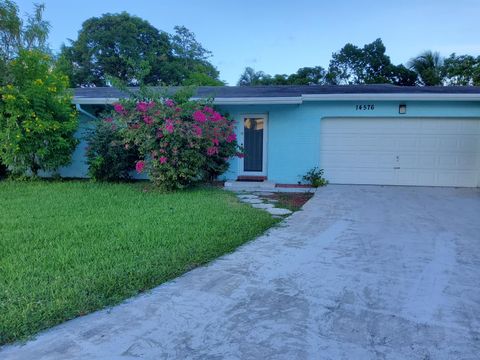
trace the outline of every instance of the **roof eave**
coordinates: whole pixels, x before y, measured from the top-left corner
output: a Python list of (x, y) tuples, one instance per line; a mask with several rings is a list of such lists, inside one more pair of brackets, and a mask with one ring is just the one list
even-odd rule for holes
[[(480, 94), (427, 94), (423, 93), (417, 94), (390, 94), (380, 93), (360, 94), (308, 94), (292, 97), (238, 97), (232, 98), (220, 97), (212, 99), (215, 105), (272, 105), (295, 104), (302, 104), (305, 100), (306, 102), (319, 101), (480, 101)], [(119, 101), (119, 98), (100, 98), (74, 97), (72, 101), (75, 104), (86, 104), (103, 105), (112, 104)], [(200, 100), (203, 98), (193, 96), (192, 100)]]
[(302, 101), (410, 101), (408, 100), (417, 101), (480, 101), (480, 94), (429, 94), (421, 93), (417, 94), (399, 93), (392, 94), (380, 93), (363, 93), (361, 94), (310, 94), (302, 95)]

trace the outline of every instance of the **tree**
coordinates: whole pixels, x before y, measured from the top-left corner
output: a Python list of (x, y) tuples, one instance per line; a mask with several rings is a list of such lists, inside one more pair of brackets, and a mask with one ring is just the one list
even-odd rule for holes
[(292, 74), (288, 77), (288, 83), (294, 85), (320, 85), (325, 84), (326, 80), (326, 72), (324, 68), (320, 66), (314, 67), (305, 67), (298, 69), (296, 73)]
[(290, 75), (282, 74), (277, 74), (272, 76), (261, 71), (256, 71), (249, 67), (246, 68), (240, 77), (238, 84), (240, 86), (265, 85), (304, 85), (325, 84), (325, 71), (322, 67), (318, 66), (316, 67), (307, 67), (301, 68), (295, 73)]
[(239, 80), (237, 84), (239, 86), (244, 86), (265, 85), (269, 85), (269, 82), (271, 82), (271, 76), (267, 74), (266, 74), (262, 71), (256, 71), (252, 68), (250, 67), (246, 67), (244, 71), (240, 76)]
[(43, 4), (35, 4), (34, 14), (27, 14), (25, 21), (20, 16), (18, 7), (12, 0), (2, 0), (0, 3), (0, 84), (4, 84), (8, 78), (7, 69), (7, 62), (17, 57), (21, 49), (29, 50), (36, 49), (45, 52), (49, 52), (47, 41), (50, 25), (48, 22), (43, 19), (43, 13), (45, 8)]
[(23, 174), (30, 171), (35, 177), (39, 170), (52, 171), (70, 162), (71, 154), (77, 143), (74, 134), (77, 128), (77, 116), (71, 105), (72, 97), (68, 90), (68, 80), (66, 76), (59, 72), (50, 56), (38, 50), (27, 50), (21, 49), (16, 58), (8, 62), (8, 70), (11, 77), (9, 84), (0, 88), (0, 156), (1, 162), (8, 166), (14, 173)]
[(408, 66), (418, 74), (419, 79), (419, 83), (422, 85), (431, 86), (442, 85), (443, 81), (443, 59), (438, 52), (427, 51), (410, 60)]
[(129, 85), (137, 85), (142, 82), (149, 84), (167, 83), (165, 84), (179, 83), (179, 75), (170, 64), (173, 56), (168, 34), (159, 31), (148, 22), (138, 17), (123, 12), (119, 14), (105, 14), (98, 18), (94, 17), (87, 20), (83, 23), (77, 41), (70, 40), (70, 46), (64, 45), (61, 50), (60, 63), (63, 70), (70, 75), (74, 86), (104, 86), (109, 84), (109, 77), (115, 77)]
[(219, 72), (208, 60), (212, 55), (211, 51), (206, 50), (196, 39), (195, 34), (184, 26), (174, 26), (175, 33), (170, 37), (175, 61), (179, 66), (181, 70), (179, 71), (182, 75), (181, 83), (184, 85), (224, 85), (225, 83), (219, 80)]
[(477, 86), (480, 85), (480, 56), (476, 58), (470, 55), (462, 55), (458, 56), (454, 53), (444, 60), (443, 69), (443, 73), (445, 77), (445, 82), (449, 85), (473, 85)]
[(326, 76), (328, 82), (334, 84), (379, 84), (388, 83), (398, 85), (415, 85), (416, 74), (407, 69), (402, 65), (398, 66), (392, 65), (390, 58), (385, 54), (386, 48), (380, 38), (361, 48), (349, 43), (344, 46), (338, 53), (334, 53), (330, 62), (328, 74)]

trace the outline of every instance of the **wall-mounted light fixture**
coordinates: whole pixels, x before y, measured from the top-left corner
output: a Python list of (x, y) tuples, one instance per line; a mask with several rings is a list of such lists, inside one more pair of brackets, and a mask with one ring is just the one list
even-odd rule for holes
[(399, 114), (406, 114), (407, 110), (407, 108), (406, 104), (400, 104), (399, 107)]

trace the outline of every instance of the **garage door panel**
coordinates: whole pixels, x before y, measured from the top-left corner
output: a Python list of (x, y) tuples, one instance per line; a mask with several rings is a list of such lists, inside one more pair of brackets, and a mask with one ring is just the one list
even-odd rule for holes
[(353, 181), (352, 183), (352, 174), (351, 169), (347, 168), (343, 169), (339, 168), (335, 168), (329, 175), (329, 179), (332, 183), (341, 184), (375, 184), (379, 185), (384, 184), (394, 184), (395, 180), (395, 172), (391, 169), (380, 169), (380, 170), (360, 168), (356, 169)]
[(461, 186), (478, 186), (480, 175), (480, 119), (384, 118), (358, 118), (334, 119), (322, 119), (321, 128), (321, 148), (320, 161), (327, 178), (333, 183), (344, 183), (404, 185)]

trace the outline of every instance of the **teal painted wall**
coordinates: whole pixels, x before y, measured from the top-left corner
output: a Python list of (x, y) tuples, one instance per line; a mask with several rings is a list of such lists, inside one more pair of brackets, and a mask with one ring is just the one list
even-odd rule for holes
[[(320, 123), (322, 118), (329, 117), (426, 117), (473, 117), (480, 118), (480, 103), (470, 102), (401, 102), (407, 105), (407, 114), (399, 115), (398, 110), (399, 102), (388, 101), (350, 102), (338, 102), (331, 101), (327, 102), (305, 102), (300, 105), (241, 106), (237, 105), (225, 106), (220, 107), (223, 111), (227, 112), (237, 120), (237, 134), (240, 139), (242, 114), (268, 114), (267, 137), (267, 176), (269, 180), (278, 183), (297, 183), (308, 170), (315, 166), (319, 166), (320, 136)], [(224, 179), (236, 179), (241, 159), (233, 159), (228, 173), (223, 176)], [(374, 110), (356, 110), (356, 105), (362, 105), (375, 104)]]
[[(320, 136), (320, 123), (322, 118), (329, 117), (419, 117), (423, 116), (438, 117), (473, 117), (480, 118), (480, 103), (470, 102), (404, 102), (407, 106), (407, 115), (398, 115), (399, 102), (370, 101), (366, 102), (305, 102), (300, 105), (262, 105), (242, 106), (238, 105), (220, 106), (221, 110), (228, 113), (237, 120), (237, 134), (240, 138), (242, 114), (268, 114), (267, 135), (267, 176), (269, 180), (278, 183), (297, 183), (303, 174), (314, 166), (319, 166)], [(80, 142), (73, 155), (71, 165), (58, 169), (61, 177), (87, 177), (88, 169), (85, 159), (86, 146), (85, 136), (89, 128), (95, 127), (95, 121), (84, 115), (80, 115), (79, 128), (76, 135)], [(231, 159), (231, 165), (229, 171), (223, 175), (222, 179), (237, 179), (240, 158)], [(359, 104), (375, 104), (374, 110), (359, 111), (354, 108)], [(145, 175), (138, 176), (134, 174), (138, 178), (145, 178)]]

